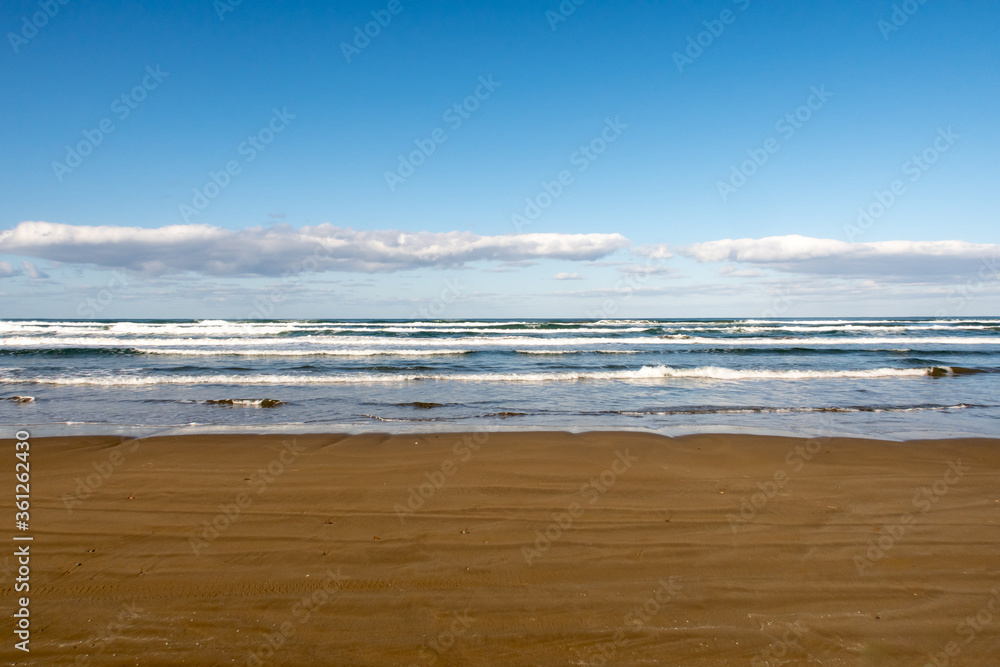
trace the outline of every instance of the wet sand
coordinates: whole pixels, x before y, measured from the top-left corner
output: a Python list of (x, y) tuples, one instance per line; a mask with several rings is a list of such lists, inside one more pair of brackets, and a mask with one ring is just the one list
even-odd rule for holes
[[(13, 619), (7, 613), (4, 661), (21, 664), (554, 665), (883, 665), (990, 665), (1000, 653), (1000, 440), (964, 439), (899, 443), (835, 438), (813, 440), (743, 435), (697, 435), (673, 438), (641, 433), (505, 433), (427, 435), (209, 435), (128, 439), (105, 437), (31, 439), (30, 655), (14, 650)], [(14, 442), (5, 439), (0, 507), (13, 525)], [(5, 609), (14, 610), (17, 561), (9, 548), (0, 589)]]

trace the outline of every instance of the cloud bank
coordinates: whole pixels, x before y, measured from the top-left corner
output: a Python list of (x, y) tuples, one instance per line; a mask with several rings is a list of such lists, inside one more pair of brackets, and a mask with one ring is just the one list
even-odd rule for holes
[[(0, 253), (37, 258), (70, 265), (123, 269), (146, 275), (193, 274), (222, 277), (258, 276), (272, 277), (301, 272), (338, 272), (383, 273), (424, 268), (456, 269), (473, 262), (496, 261), (500, 270), (531, 266), (544, 259), (596, 262), (631, 244), (622, 234), (576, 234), (540, 233), (482, 236), (467, 232), (407, 232), (392, 230), (358, 230), (325, 224), (297, 229), (288, 225), (232, 230), (205, 225), (178, 225), (155, 228), (71, 225), (43, 222), (22, 222), (12, 229), (0, 232)], [(907, 241), (851, 242), (794, 235), (761, 238), (723, 239), (668, 249), (666, 243), (631, 247), (632, 256), (646, 257), (650, 266), (626, 265), (621, 271), (677, 277), (681, 274), (661, 263), (677, 254), (701, 263), (724, 264), (719, 273), (732, 278), (754, 279), (768, 275), (762, 269), (822, 278), (863, 278), (899, 282), (944, 282), (975, 273), (984, 263), (995, 267), (1000, 259), (1000, 245), (957, 241)], [(19, 267), (0, 261), (0, 278), (21, 275), (35, 279), (48, 277), (28, 261)], [(559, 273), (553, 277), (558, 280), (578, 279), (578, 273)]]
[(927, 276), (964, 275), (975, 272), (983, 261), (996, 261), (1000, 254), (1000, 244), (979, 244), (962, 241), (889, 241), (860, 243), (791, 235), (751, 239), (728, 239), (693, 244), (677, 250), (683, 255), (703, 263), (732, 262), (758, 265), (788, 272), (836, 276)]
[(205, 225), (180, 225), (152, 228), (71, 225), (31, 221), (18, 224), (14, 229), (0, 232), (0, 253), (33, 257), (71, 264), (125, 269), (152, 274), (193, 272), (217, 276), (276, 276), (299, 271), (389, 272), (427, 267), (454, 268), (476, 261), (516, 262), (541, 259), (580, 261), (600, 259), (630, 244), (621, 234), (573, 234), (539, 233), (481, 237), (469, 232), (406, 232), (390, 230), (364, 231), (324, 224), (296, 229), (287, 225), (230, 230)]

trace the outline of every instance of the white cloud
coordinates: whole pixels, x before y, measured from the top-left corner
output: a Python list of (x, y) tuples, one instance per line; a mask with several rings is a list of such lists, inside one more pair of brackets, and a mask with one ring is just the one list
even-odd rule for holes
[(49, 276), (32, 263), (25, 260), (26, 261), (22, 261), (22, 266), (25, 274), (32, 280), (38, 280), (48, 278)]
[(642, 298), (656, 298), (661, 300), (665, 297), (711, 296), (721, 295), (726, 296), (745, 296), (747, 291), (744, 286), (732, 284), (707, 283), (673, 286), (669, 287), (659, 286), (634, 286), (622, 282), (615, 286), (583, 290), (559, 292), (555, 293), (558, 297), (593, 299), (618, 297), (623, 299)]
[(8, 261), (0, 261), (0, 278), (4, 278), (16, 276), (26, 276), (32, 280), (40, 280), (49, 278), (48, 274), (41, 270), (34, 264), (25, 260), (21, 262), (21, 268), (16, 268)]
[(11, 230), (0, 232), (0, 252), (75, 264), (130, 269), (141, 273), (164, 274), (190, 271), (206, 275), (228, 276), (251, 275), (272, 276), (301, 271), (387, 272), (425, 267), (455, 268), (474, 261), (519, 262), (542, 259), (579, 261), (600, 259), (629, 244), (621, 234), (568, 234), (546, 233), (482, 236), (467, 232), (406, 232), (390, 230), (364, 231), (324, 224), (296, 229), (284, 224), (233, 231), (204, 225), (179, 225), (154, 228), (99, 226), (79, 226), (42, 222), (23, 222)]
[(648, 264), (630, 264), (620, 267), (619, 272), (625, 276), (640, 276), (638, 277), (658, 276), (672, 278), (678, 278), (683, 276), (677, 269), (653, 263)]
[(726, 261), (762, 265), (788, 272), (845, 276), (893, 276), (964, 275), (975, 273), (984, 260), (995, 260), (1000, 254), (1000, 245), (971, 243), (962, 241), (891, 241), (856, 243), (792, 235), (757, 239), (728, 239), (695, 244), (679, 249), (680, 253), (701, 262), (721, 262)]
[(577, 273), (570, 273), (562, 272), (554, 275), (552, 279), (559, 280), (581, 280), (584, 278)]
[(747, 278), (756, 277), (763, 277), (768, 275), (766, 271), (758, 269), (737, 269), (736, 267), (729, 265), (718, 268), (718, 274), (722, 276), (729, 277)]
[(668, 250), (668, 244), (648, 244), (633, 248), (631, 252), (635, 255), (652, 259), (667, 259), (671, 258), (675, 255)]

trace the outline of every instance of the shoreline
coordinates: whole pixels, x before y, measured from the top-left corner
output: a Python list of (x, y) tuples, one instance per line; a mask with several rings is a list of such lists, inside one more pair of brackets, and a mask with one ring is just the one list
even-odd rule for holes
[[(722, 434), (669, 437), (635, 431), (503, 431), (451, 433), (275, 434), (207, 434), (126, 439), (118, 436), (32, 437), (32, 658), (61, 664), (190, 663), (400, 665), (493, 664), (526, 665), (672, 664), (703, 665), (817, 661), (823, 664), (922, 664), (952, 649), (958, 664), (988, 661), (1000, 646), (1000, 579), (995, 557), (1000, 541), (1000, 438), (892, 441), (837, 437), (807, 438)], [(15, 600), (10, 576), (0, 586), (5, 605)], [(0, 507), (13, 514), (12, 495), (4, 494)], [(13, 489), (13, 465), (0, 474)]]
[(522, 433), (559, 432), (577, 434), (596, 432), (641, 433), (672, 438), (690, 436), (735, 435), (793, 438), (836, 437), (892, 442), (906, 442), (911, 440), (986, 439), (1000, 439), (1000, 428), (994, 433), (967, 432), (956, 429), (929, 429), (901, 430), (886, 433), (856, 432), (840, 427), (815, 428), (799, 430), (718, 424), (685, 424), (660, 428), (589, 425), (566, 427), (561, 425), (521, 426), (505, 423), (501, 420), (477, 425), (436, 422), (406, 422), (377, 422), (362, 426), (355, 424), (319, 424), (285, 423), (236, 425), (230, 424), (136, 425), (125, 424), (82, 423), (15, 424), (6, 426), (8, 433), (23, 428), (37, 438), (112, 437), (143, 438), (152, 437), (180, 437), (206, 435), (354, 435), (377, 434), (405, 435), (410, 434), (428, 435), (479, 432), (502, 433)]
[(31, 422), (40, 435), (143, 434), (169, 427), (177, 434), (204, 432), (413, 432), (464, 431), (494, 424), (504, 430), (642, 430), (671, 436), (710, 432), (810, 436), (817, 432), (905, 440), (917, 437), (1000, 436), (1000, 368), (1000, 318), (760, 318), (724, 319), (507, 320), (301, 320), (258, 322), (162, 320), (144, 323), (125, 320), (0, 323), (5, 333), (3, 355), (9, 362), (0, 379), (0, 422), (24, 427)]

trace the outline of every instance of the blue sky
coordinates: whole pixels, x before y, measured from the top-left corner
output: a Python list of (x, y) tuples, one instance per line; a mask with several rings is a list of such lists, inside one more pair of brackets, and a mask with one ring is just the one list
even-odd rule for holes
[(218, 2), (134, 3), (5, 2), (0, 13), (0, 118), (0, 309), (3, 317), (414, 317), (527, 317), (996, 315), (1000, 308), (997, 235), (1000, 60), (1000, 10), (994, 3), (935, 0), (903, 2), (557, 2)]

